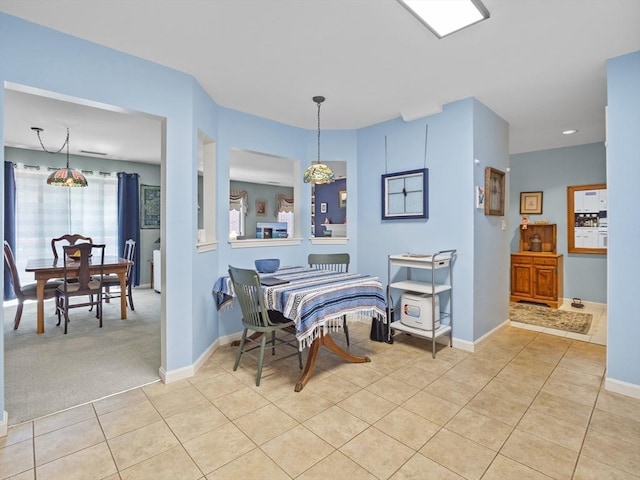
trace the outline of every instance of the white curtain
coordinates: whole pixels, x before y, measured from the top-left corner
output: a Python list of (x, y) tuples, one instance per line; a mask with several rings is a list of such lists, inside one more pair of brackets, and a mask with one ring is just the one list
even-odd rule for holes
[(37, 169), (18, 164), (15, 170), (16, 190), (16, 244), (15, 253), (18, 271), (22, 282), (33, 282), (33, 274), (24, 271), (28, 260), (36, 258), (53, 258), (50, 242), (52, 238), (75, 233), (91, 237), (95, 243), (102, 243), (106, 244), (105, 255), (117, 255), (118, 222), (117, 217), (117, 177), (114, 173), (106, 175), (98, 173), (83, 172), (88, 180), (88, 186), (83, 188), (54, 187), (46, 184), (46, 180), (50, 172), (43, 168)]
[(287, 233), (289, 238), (292, 238), (294, 233), (294, 220), (295, 216), (294, 211), (294, 198), (283, 194), (276, 194), (276, 215), (279, 222), (287, 222)]

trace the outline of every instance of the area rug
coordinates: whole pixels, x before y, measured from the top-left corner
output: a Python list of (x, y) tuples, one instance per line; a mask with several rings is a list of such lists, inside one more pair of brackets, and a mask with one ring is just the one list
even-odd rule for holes
[(509, 317), (511, 321), (571, 332), (581, 334), (588, 334), (592, 320), (592, 314), (553, 309), (549, 307), (520, 303), (510, 303), (510, 310)]

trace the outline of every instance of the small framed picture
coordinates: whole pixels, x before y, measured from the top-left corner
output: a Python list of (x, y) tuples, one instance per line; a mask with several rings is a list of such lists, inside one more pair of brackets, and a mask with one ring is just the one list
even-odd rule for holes
[(543, 212), (542, 199), (543, 201), (543, 194), (542, 190), (537, 192), (520, 192), (520, 214), (542, 214)]
[(505, 179), (505, 172), (489, 167), (485, 168), (485, 202), (484, 207), (486, 215), (504, 216)]
[(322, 202), (320, 205), (320, 213), (327, 213), (327, 204), (326, 202)]
[(267, 204), (266, 200), (256, 200), (256, 216), (266, 216), (266, 212)]
[(340, 191), (339, 192), (339, 208), (346, 208), (347, 198), (347, 192), (346, 190), (342, 190)]

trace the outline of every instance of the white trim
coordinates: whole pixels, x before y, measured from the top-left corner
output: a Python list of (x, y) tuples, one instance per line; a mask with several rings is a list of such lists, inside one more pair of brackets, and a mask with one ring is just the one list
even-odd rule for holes
[(176, 382), (188, 378), (193, 377), (197, 371), (201, 368), (209, 357), (216, 351), (220, 344), (219, 339), (217, 339), (200, 355), (194, 364), (174, 370), (167, 371), (162, 368), (159, 369), (159, 373), (163, 383), (167, 384)]
[(0, 437), (6, 437), (8, 433), (8, 412), (4, 411), (2, 419), (2, 421), (0, 421)]
[(203, 253), (208, 251), (212, 251), (216, 250), (218, 246), (218, 242), (216, 241), (208, 241), (204, 242), (201, 242), (197, 243), (197, 252), (199, 253)]
[(605, 377), (605, 390), (624, 395), (629, 396), (633, 398), (640, 399), (640, 385), (630, 383), (608, 377)]
[(347, 244), (348, 240), (348, 237), (312, 237), (308, 239), (314, 245), (338, 245)]
[(255, 239), (233, 240), (229, 241), (231, 248), (248, 248), (263, 247), (282, 246), (286, 246), (301, 245), (302, 239), (300, 238), (283, 238), (279, 239)]

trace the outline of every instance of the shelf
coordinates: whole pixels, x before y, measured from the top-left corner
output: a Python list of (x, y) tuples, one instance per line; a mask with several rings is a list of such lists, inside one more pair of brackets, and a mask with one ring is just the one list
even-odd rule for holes
[(415, 328), (408, 326), (404, 324), (399, 321), (395, 321), (390, 324), (390, 329), (400, 331), (424, 338), (430, 339), (434, 339), (447, 334), (451, 331), (451, 325), (442, 325), (433, 332)]
[(445, 284), (434, 284), (432, 289), (432, 284), (425, 282), (409, 280), (404, 280), (402, 281), (394, 282), (389, 285), (392, 288), (415, 292), (432, 294), (433, 293), (438, 294), (447, 291), (451, 290), (451, 285)]
[(444, 257), (438, 258), (435, 262), (432, 260), (433, 256), (432, 255), (418, 256), (411, 256), (411, 254), (407, 254), (403, 255), (390, 255), (389, 260), (393, 261), (394, 265), (414, 268), (431, 269), (449, 268), (450, 257)]

